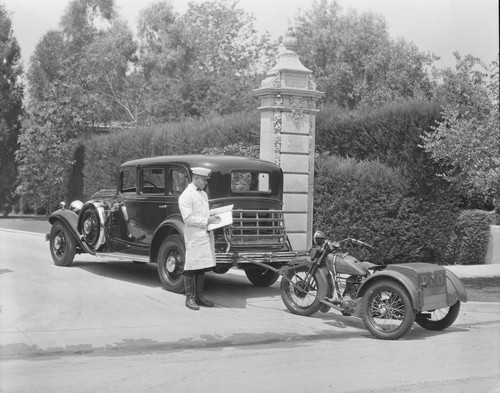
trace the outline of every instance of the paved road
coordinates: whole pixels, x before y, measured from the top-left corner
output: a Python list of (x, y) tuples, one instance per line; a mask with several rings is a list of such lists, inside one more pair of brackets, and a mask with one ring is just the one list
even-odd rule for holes
[[(287, 312), (281, 301), (277, 284), (265, 289), (253, 287), (240, 272), (208, 276), (206, 296), (216, 301), (217, 307), (194, 312), (185, 308), (183, 296), (162, 290), (154, 266), (98, 259), (90, 256), (78, 256), (73, 267), (67, 268), (53, 266), (44, 235), (0, 229), (0, 378), (1, 392), (115, 392), (199, 391), (324, 392), (493, 392), (500, 380), (500, 303), (464, 303), (459, 319), (445, 332), (429, 332), (417, 326), (404, 338), (395, 342), (375, 340), (366, 332), (360, 320), (331, 312), (308, 318), (296, 316)], [(192, 382), (192, 363), (200, 369), (199, 376)], [(311, 374), (304, 380), (303, 373)]]

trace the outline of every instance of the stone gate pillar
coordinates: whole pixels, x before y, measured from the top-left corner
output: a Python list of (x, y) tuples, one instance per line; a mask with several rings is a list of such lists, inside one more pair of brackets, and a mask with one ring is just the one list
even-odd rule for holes
[(323, 93), (317, 91), (312, 76), (312, 72), (303, 66), (293, 49), (296, 42), (295, 38), (287, 35), (284, 41), (285, 51), (279, 55), (277, 65), (267, 72), (267, 78), (261, 82), (261, 86), (253, 91), (254, 95), (261, 100), (258, 109), (261, 115), (260, 150), (260, 158), (278, 164), (284, 171), (284, 201), (285, 223), (290, 241), (294, 250), (308, 250), (312, 243), (313, 207), (314, 156), (315, 148), (315, 117), (317, 112), (316, 103), (322, 97)]

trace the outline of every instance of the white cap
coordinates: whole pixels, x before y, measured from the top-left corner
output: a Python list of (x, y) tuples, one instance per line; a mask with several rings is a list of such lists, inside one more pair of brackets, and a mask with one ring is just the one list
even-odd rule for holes
[(207, 177), (211, 176), (210, 175), (211, 170), (207, 168), (199, 167), (195, 167), (191, 168), (193, 175), (197, 175)]

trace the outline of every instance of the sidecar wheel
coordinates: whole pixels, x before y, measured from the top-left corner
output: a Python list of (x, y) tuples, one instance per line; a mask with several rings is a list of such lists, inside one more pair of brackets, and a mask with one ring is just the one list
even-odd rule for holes
[(362, 299), (361, 314), (364, 325), (371, 334), (378, 339), (393, 340), (399, 339), (409, 331), (415, 321), (415, 312), (412, 306), (411, 300), (405, 288), (399, 283), (389, 280), (381, 280), (372, 284), (366, 291)]
[(435, 310), (428, 312), (418, 313), (416, 317), (416, 323), (425, 329), (437, 331), (446, 329), (454, 323), (457, 318), (459, 314), (460, 308), (460, 301), (457, 301), (455, 304), (449, 307)]
[(327, 295), (327, 283), (319, 273), (311, 277), (308, 273), (308, 268), (303, 266), (295, 269), (291, 269), (285, 272), (281, 280), (280, 288), (282, 300), (287, 308), (291, 313), (304, 316), (308, 316), (317, 312), (323, 306), (319, 299), (324, 299)]

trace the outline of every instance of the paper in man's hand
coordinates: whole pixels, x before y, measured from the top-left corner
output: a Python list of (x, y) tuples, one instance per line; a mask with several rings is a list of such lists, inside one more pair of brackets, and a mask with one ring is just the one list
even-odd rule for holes
[(234, 205), (226, 205), (228, 206), (224, 206), (210, 210), (210, 216), (218, 216), (221, 220), (217, 223), (209, 224), (207, 229), (210, 231), (218, 228), (232, 224), (233, 221), (232, 216), (232, 210)]

